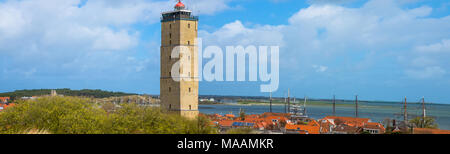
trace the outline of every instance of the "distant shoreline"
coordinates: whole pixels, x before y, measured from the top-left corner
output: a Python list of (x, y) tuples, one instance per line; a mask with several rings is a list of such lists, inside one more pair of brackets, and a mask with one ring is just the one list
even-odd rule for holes
[[(73, 96), (91, 96), (95, 97), (96, 96), (101, 98), (111, 96), (118, 96), (141, 95), (145, 95), (153, 97), (159, 97), (159, 95), (148, 94), (130, 93), (120, 92), (106, 91), (98, 89), (75, 89), (63, 88), (54, 89), (60, 94), (65, 94), (71, 96), (70, 94), (74, 92)], [(52, 89), (25, 89), (23, 90), (17, 90), (9, 92), (0, 92), (0, 97), (13, 96), (19, 96), (17, 97), (26, 96), (36, 96), (40, 95), (49, 94)], [(223, 95), (199, 95), (199, 98), (214, 98), (217, 100), (223, 99), (226, 100), (269, 100), (270, 98), (266, 96), (245, 96)], [(404, 103), (399, 101), (393, 101), (371, 100), (359, 100), (360, 103), (384, 103), (391, 104)], [(308, 101), (317, 101), (332, 102), (332, 99), (325, 99), (309, 98)], [(336, 99), (336, 102), (344, 102), (351, 103), (355, 100), (340, 99)], [(427, 105), (450, 105), (446, 103), (440, 103), (426, 102)], [(273, 100), (277, 101), (284, 100), (284, 97), (272, 97)], [(408, 104), (422, 104), (418, 101), (408, 102)], [(295, 98), (298, 100), (302, 100), (304, 98)], [(82, 94), (78, 93), (82, 92)]]

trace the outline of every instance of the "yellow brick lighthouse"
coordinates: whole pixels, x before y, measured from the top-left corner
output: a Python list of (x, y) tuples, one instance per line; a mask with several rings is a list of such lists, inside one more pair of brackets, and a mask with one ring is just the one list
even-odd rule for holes
[[(198, 22), (198, 17), (192, 15), (191, 11), (186, 9), (184, 4), (180, 1), (175, 6), (174, 11), (171, 11), (162, 13), (161, 24), (161, 67), (160, 90), (161, 106), (162, 108), (181, 115), (188, 118), (193, 119), (197, 117), (199, 112), (198, 107), (198, 51), (196, 42)], [(184, 50), (180, 51), (176, 52), (176, 50)]]

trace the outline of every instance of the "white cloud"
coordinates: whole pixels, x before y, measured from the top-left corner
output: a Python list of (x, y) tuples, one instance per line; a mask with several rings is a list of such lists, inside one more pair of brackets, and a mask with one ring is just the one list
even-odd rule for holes
[(415, 50), (419, 52), (426, 53), (442, 53), (447, 52), (445, 53), (450, 53), (450, 41), (449, 39), (445, 39), (441, 41), (441, 42), (428, 45), (424, 45), (415, 47)]
[(228, 3), (232, 0), (186, 0), (182, 2), (185, 3), (189, 10), (190, 8), (194, 13), (199, 14), (212, 15), (218, 12), (224, 11), (225, 10), (233, 8), (226, 3)]
[(424, 79), (440, 77), (446, 74), (446, 71), (443, 69), (437, 66), (432, 66), (434, 67), (427, 67), (423, 69), (407, 69), (405, 72), (411, 77), (419, 79)]
[[(429, 17), (433, 9), (427, 6), (420, 6), (416, 8), (406, 8), (401, 5), (407, 2), (398, 2), (394, 0), (371, 0), (358, 8), (351, 8), (338, 5), (334, 3), (313, 3), (309, 7), (301, 9), (290, 17), (288, 25), (269, 25), (247, 26), (238, 21), (227, 24), (218, 30), (210, 33), (202, 33), (203, 36), (218, 44), (241, 45), (268, 45), (277, 44), (281, 45), (280, 54), (280, 66), (298, 74), (289, 74), (287, 75), (307, 74), (313, 64), (319, 63), (328, 66), (337, 65), (338, 71), (343, 74), (349, 74), (355, 71), (364, 72), (369, 72), (374, 69), (378, 70), (390, 68), (389, 71), (403, 72), (410, 69), (406, 75), (411, 75), (418, 70), (423, 70), (429, 74), (433, 73), (443, 75), (445, 71), (443, 68), (449, 68), (448, 63), (443, 63), (444, 59), (434, 59), (425, 61), (425, 59), (417, 59), (415, 63), (422, 63), (422, 66), (416, 65), (411, 65), (411, 60), (425, 56), (413, 54), (414, 46), (426, 43), (438, 42), (450, 35), (450, 16), (439, 18)], [(430, 48), (441, 51), (446, 50), (446, 41), (432, 46), (418, 47), (418, 49), (423, 50)], [(315, 69), (311, 71), (328, 70), (323, 67), (320, 69)], [(366, 64), (362, 68), (360, 64)], [(378, 64), (377, 61), (384, 61)], [(375, 74), (381, 76), (385, 74)]]
[[(142, 45), (141, 32), (135, 30), (134, 25), (139, 24), (159, 24), (161, 12), (171, 10), (176, 3), (172, 1), (150, 0), (89, 0), (82, 4), (82, 0), (9, 0), (0, 2), (0, 56), (8, 57), (1, 67), (7, 67), (8, 73), (13, 73), (21, 75), (25, 74), (29, 76), (47, 74), (55, 75), (82, 74), (88, 72), (96, 75), (111, 73), (125, 74), (129, 72), (139, 72), (145, 69), (145, 64), (152, 63), (149, 59), (156, 61), (153, 57), (159, 54), (154, 54), (137, 58), (132, 61), (127, 61), (125, 57), (134, 56), (138, 53), (137, 48)], [(188, 7), (193, 8), (200, 14), (213, 14), (231, 8), (228, 4), (229, 0), (198, 0), (184, 2)], [(152, 51), (159, 48), (151, 48)]]
[(18, 10), (14, 8), (10, 8), (6, 7), (0, 5), (0, 31), (0, 41), (3, 37), (3, 39), (8, 39), (6, 38), (12, 37), (21, 33), (23, 28), (27, 22), (26, 21), (23, 17), (21, 12)]
[(307, 2), (311, 4), (342, 4), (354, 2), (357, 0), (308, 0)]
[(211, 33), (203, 30), (199, 31), (199, 35), (203, 40), (205, 45), (217, 45), (221, 46), (228, 45), (257, 45), (261, 44), (268, 45), (282, 45), (283, 40), (283, 36), (281, 32), (282, 26), (260, 26), (256, 25), (255, 27), (249, 28), (245, 27), (241, 21), (236, 21), (225, 25), (216, 31)]
[(312, 66), (315, 70), (316, 72), (321, 73), (327, 71), (328, 67), (326, 66), (316, 65), (312, 65)]

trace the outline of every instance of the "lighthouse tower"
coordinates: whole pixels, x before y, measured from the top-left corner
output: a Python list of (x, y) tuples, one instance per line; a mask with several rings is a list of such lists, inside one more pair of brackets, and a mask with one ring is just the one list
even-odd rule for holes
[[(196, 118), (199, 112), (198, 107), (198, 50), (196, 42), (197, 34), (198, 20), (198, 16), (193, 16), (191, 11), (186, 9), (185, 5), (179, 0), (172, 11), (162, 13), (161, 24), (161, 67), (160, 90), (161, 107), (164, 109), (176, 114), (192, 119)], [(179, 50), (180, 48), (188, 50), (174, 55), (172, 54), (174, 50)], [(178, 66), (179, 68), (177, 73), (173, 72)]]

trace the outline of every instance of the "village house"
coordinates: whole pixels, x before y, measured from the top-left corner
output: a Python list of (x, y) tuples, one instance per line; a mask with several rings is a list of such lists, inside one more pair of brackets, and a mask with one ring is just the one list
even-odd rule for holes
[(312, 122), (311, 120), (308, 124), (304, 125), (287, 124), (285, 127), (285, 133), (288, 134), (320, 134), (320, 126), (318, 122), (314, 120)]
[(373, 122), (370, 122), (361, 127), (361, 133), (363, 132), (367, 132), (371, 134), (384, 134), (386, 130), (384, 126), (382, 124)]
[(346, 124), (341, 124), (337, 126), (336, 126), (331, 133), (334, 134), (359, 134), (359, 129), (358, 127), (350, 126)]
[(227, 114), (223, 116), (218, 114), (206, 115), (211, 121), (211, 125), (217, 126), (221, 132), (223, 132), (229, 129), (238, 128), (252, 128), (259, 132), (271, 134), (275, 133), (290, 134), (359, 134), (363, 133), (378, 134), (382, 134), (386, 132), (385, 128), (382, 124), (374, 122), (367, 118), (342, 117), (332, 116), (328, 116), (322, 119), (316, 120), (310, 118), (305, 121), (293, 120), (294, 121), (289, 120), (289, 114), (279, 113), (264, 113), (260, 115), (255, 114), (251, 115), (247, 115), (242, 119), (231, 114)]
[(8, 103), (10, 104), (5, 103), (1, 103), (0, 106), (0, 111), (2, 111), (7, 108), (10, 107), (12, 107), (16, 105), (13, 103)]
[(0, 103), (6, 104), (7, 103), (10, 101), (10, 97), (0, 97)]
[(379, 134), (384, 134), (386, 131), (385, 127), (381, 124), (379, 123), (373, 122), (368, 118), (343, 117), (332, 116), (328, 116), (318, 121), (322, 122), (321, 123), (321, 133), (336, 134), (358, 134), (362, 133)]
[(320, 128), (319, 132), (322, 134), (331, 134), (333, 130), (334, 127), (335, 129), (336, 125), (329, 120), (327, 119), (320, 119), (319, 121), (318, 119), (319, 126), (320, 124)]
[(324, 119), (329, 121), (335, 125), (345, 124), (349, 126), (357, 127), (361, 127), (372, 121), (368, 118), (364, 118), (348, 117), (329, 116), (327, 116), (322, 119)]

